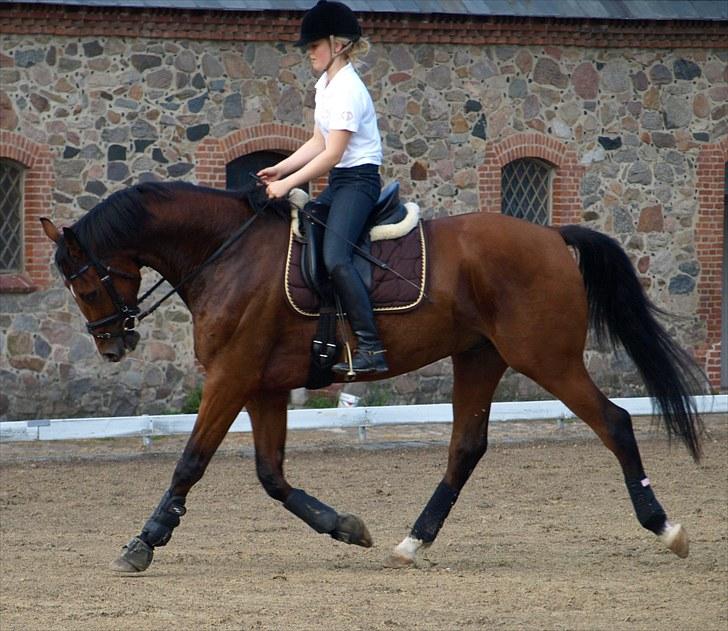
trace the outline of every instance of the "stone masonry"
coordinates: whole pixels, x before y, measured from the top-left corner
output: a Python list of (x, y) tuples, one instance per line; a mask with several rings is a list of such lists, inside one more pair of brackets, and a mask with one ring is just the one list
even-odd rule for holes
[[(614, 235), (624, 245), (654, 303), (677, 316), (666, 321), (669, 332), (705, 362), (720, 355), (718, 324), (707, 317), (720, 301), (720, 244), (723, 216), (716, 200), (702, 203), (698, 184), (702, 177), (717, 178), (728, 157), (728, 50), (724, 48), (591, 48), (583, 46), (380, 43), (362, 60), (361, 71), (375, 101), (385, 150), (384, 181), (399, 179), (403, 196), (418, 202), (427, 218), (474, 211), (500, 212), (499, 167), (517, 157), (544, 157), (557, 168), (553, 223), (577, 221)], [(0, 158), (13, 158), (12, 145), (25, 140), (48, 151), (54, 179), (45, 212), (60, 224), (70, 224), (111, 192), (143, 181), (179, 179), (224, 186), (225, 164), (246, 152), (263, 149), (294, 150), (312, 127), (313, 79), (307, 61), (288, 43), (136, 37), (5, 34), (0, 36)], [(99, 357), (71, 298), (50, 268), (50, 247), (39, 253), (41, 275), (30, 293), (0, 293), (0, 419), (156, 413), (178, 410), (186, 394), (203, 379), (194, 361), (189, 314), (177, 300), (142, 324), (139, 348), (118, 365), (107, 364)], [(377, 388), (387, 401), (407, 403), (449, 401), (450, 363), (445, 360), (413, 374), (392, 379)], [(641, 380), (625, 356), (588, 347), (588, 368), (608, 394), (642, 395)], [(547, 396), (526, 379), (509, 373), (497, 395), (502, 398)], [(702, 155), (712, 159), (701, 176)]]

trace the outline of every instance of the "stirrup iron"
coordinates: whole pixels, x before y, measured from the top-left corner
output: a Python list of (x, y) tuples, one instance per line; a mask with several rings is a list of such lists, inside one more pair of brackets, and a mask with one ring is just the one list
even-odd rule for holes
[(356, 378), (356, 374), (353, 369), (353, 357), (350, 344), (347, 339), (345, 346), (346, 354), (346, 360), (348, 364), (349, 368), (346, 374), (347, 381), (352, 381)]

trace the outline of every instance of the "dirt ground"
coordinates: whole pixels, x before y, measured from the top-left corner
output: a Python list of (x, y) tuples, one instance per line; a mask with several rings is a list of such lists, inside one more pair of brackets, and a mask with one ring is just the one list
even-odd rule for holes
[(137, 532), (167, 486), (183, 437), (162, 438), (143, 450), (139, 439), (0, 445), (0, 630), (94, 630), (373, 630), (408, 629), (418, 630), (545, 629), (725, 631), (728, 627), (728, 418), (710, 416), (703, 463), (695, 465), (683, 448), (650, 431), (647, 419), (637, 421), (642, 456), (657, 495), (671, 518), (687, 527), (692, 542), (690, 558), (680, 561), (636, 522), (615, 458), (578, 423), (493, 423), (490, 448), (420, 567), (403, 570), (385, 569), (382, 561), (407, 532), (443, 474), (449, 426), (370, 428), (366, 442), (360, 442), (356, 430), (290, 432), (286, 469), (290, 481), (342, 511), (354, 512), (365, 520), (376, 542), (370, 550), (349, 546), (313, 532), (264, 494), (256, 479), (249, 435), (229, 435), (205, 476), (187, 500), (188, 512), (168, 547), (158, 549), (149, 571), (133, 577), (119, 577), (106, 569), (123, 544)]

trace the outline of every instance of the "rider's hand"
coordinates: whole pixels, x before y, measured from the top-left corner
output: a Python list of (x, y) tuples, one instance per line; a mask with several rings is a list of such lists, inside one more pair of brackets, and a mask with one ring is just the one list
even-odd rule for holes
[(291, 188), (286, 182), (285, 180), (281, 180), (268, 183), (266, 190), (269, 199), (280, 198), (286, 197)]
[(277, 167), (277, 165), (273, 165), (275, 166), (265, 168), (260, 170), (257, 174), (257, 176), (267, 183), (273, 182), (280, 179), (281, 175), (282, 175), (280, 171)]

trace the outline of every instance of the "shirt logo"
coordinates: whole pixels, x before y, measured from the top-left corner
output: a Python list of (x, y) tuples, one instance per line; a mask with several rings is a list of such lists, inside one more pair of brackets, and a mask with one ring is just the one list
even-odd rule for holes
[(351, 121), (353, 117), (353, 113), (349, 111), (345, 111), (340, 113), (341, 118), (346, 121)]

